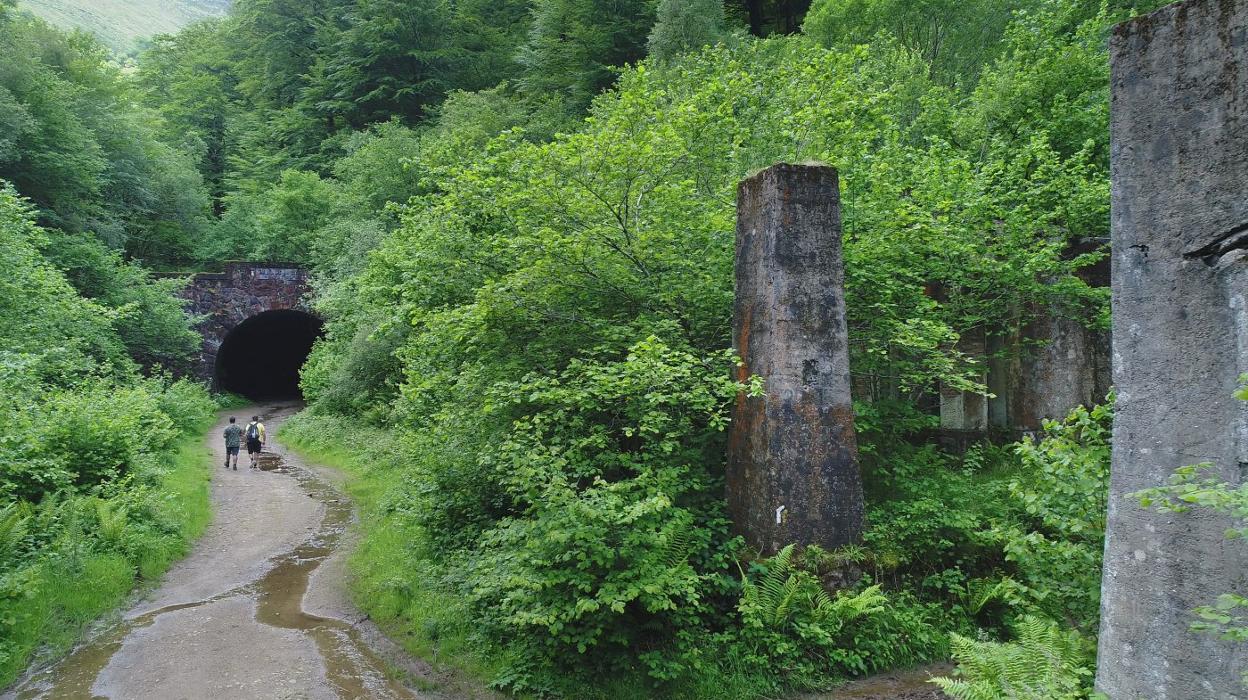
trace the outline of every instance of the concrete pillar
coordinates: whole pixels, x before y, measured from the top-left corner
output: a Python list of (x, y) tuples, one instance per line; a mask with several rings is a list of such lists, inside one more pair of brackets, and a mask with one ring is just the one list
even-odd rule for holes
[[(940, 427), (945, 430), (968, 431), (986, 431), (989, 423), (989, 407), (987, 397), (980, 393), (964, 391), (948, 386), (942, 386), (940, 392)], [(986, 332), (981, 328), (967, 331), (962, 334), (957, 344), (957, 349), (966, 356), (980, 363), (981, 370), (974, 380), (982, 384), (987, 384), (987, 358), (988, 350)]]
[(1222, 479), (1241, 484), (1248, 462), (1243, 451), (1244, 410), (1232, 396), (1237, 376), (1248, 367), (1248, 327), (1242, 311), (1248, 241), (1248, 0), (1187, 0), (1116, 27), (1111, 40), (1112, 92), (1113, 375), (1118, 394), (1114, 437), (1097, 674), (1097, 687), (1114, 700), (1230, 699), (1248, 697), (1239, 673), (1248, 668), (1248, 647), (1190, 631), (1191, 610), (1223, 592), (1248, 593), (1248, 544), (1223, 537), (1230, 520), (1200, 509), (1184, 514), (1161, 514), (1142, 509), (1127, 493), (1164, 483), (1175, 467), (1212, 461)]
[(1055, 312), (1048, 312), (1035, 319), (1023, 330), (1023, 337), (1028, 341), (1023, 349), (1019, 370), (1015, 419), (1016, 427), (1025, 430), (1038, 430), (1045, 419), (1062, 420), (1074, 408), (1102, 403), (1109, 389), (1104, 363), (1108, 357), (1109, 337), (1104, 331), (1087, 328), (1081, 321), (1064, 317)]
[(838, 180), (834, 168), (780, 164), (769, 168), (739, 185), (735, 273), (734, 344), (744, 363), (739, 376), (759, 375), (766, 381), (766, 396), (739, 399), (735, 409), (729, 453), (727, 494), (730, 512), (738, 531), (758, 550), (769, 555), (791, 542), (834, 548), (858, 540), (862, 530), (863, 500), (852, 409), (844, 301)]

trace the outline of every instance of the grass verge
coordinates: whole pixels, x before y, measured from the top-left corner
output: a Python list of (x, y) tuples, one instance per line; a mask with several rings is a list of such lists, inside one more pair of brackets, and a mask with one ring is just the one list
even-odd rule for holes
[(212, 425), (210, 421), (185, 436), (166, 453), (144, 481), (110, 498), (83, 495), (49, 499), (28, 516), (21, 528), (37, 538), (39, 529), (58, 531), (55, 540), (48, 543), (46, 554), (28, 565), (0, 577), (0, 616), (10, 634), (0, 641), (0, 689), (12, 683), (33, 659), (45, 663), (63, 655), (82, 638), (91, 623), (123, 604), (136, 585), (154, 585), (173, 562), (184, 555), (212, 518), (208, 484), (214, 459), (203, 443), (203, 433)]
[(477, 634), (468, 610), (459, 596), (441, 586), (441, 569), (427, 548), (425, 535), (395, 506), (397, 490), (408, 484), (398, 438), (387, 431), (358, 425), (339, 417), (313, 415), (305, 411), (286, 422), (277, 433), (280, 440), (306, 460), (331, 467), (348, 474), (346, 488), (355, 503), (360, 522), (360, 542), (350, 557), (352, 601), (410, 654), (473, 679), (494, 678), (503, 664)]

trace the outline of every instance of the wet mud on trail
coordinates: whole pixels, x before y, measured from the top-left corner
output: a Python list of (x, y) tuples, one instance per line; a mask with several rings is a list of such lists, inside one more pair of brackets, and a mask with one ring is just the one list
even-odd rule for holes
[(953, 672), (953, 664), (942, 663), (894, 671), (852, 681), (845, 684), (827, 693), (810, 694), (801, 696), (798, 700), (950, 700), (948, 696), (929, 681), (933, 676), (950, 676)]
[(301, 408), (296, 402), (234, 410), (241, 422), (254, 413), (263, 415), (270, 434), (262, 469), (250, 471), (246, 454), (240, 455), (238, 471), (223, 469), (225, 455), (220, 435), (226, 423), (224, 416), (207, 438), (216, 462), (211, 488), (215, 519), (187, 557), (173, 567), (161, 583), (113, 624), (101, 630), (58, 664), (32, 673), (3, 696), (3, 700), (91, 700), (97, 698), (136, 700), (224, 700), (238, 698), (333, 700), (369, 698), (401, 700), (452, 697), (443, 693), (417, 691), (398, 678), (421, 679), (425, 687), (437, 684), (431, 667), (407, 657), (351, 604), (346, 594), (345, 540), (353, 515), (351, 503), (330, 483), (333, 473), (302, 463), (272, 438), (281, 422)]

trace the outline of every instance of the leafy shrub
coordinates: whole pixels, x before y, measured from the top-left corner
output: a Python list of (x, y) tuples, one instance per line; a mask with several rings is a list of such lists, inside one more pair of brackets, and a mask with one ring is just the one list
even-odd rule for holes
[[(720, 497), (720, 463), (706, 463), (706, 443), (719, 444), (728, 402), (747, 387), (728, 378), (728, 354), (708, 364), (653, 337), (636, 343), (622, 360), (577, 360), (558, 376), (535, 375), (499, 394), (516, 402), (525, 414), (516, 420), (506, 440), (483, 459), (506, 491), (516, 512), (486, 531), (470, 563), (466, 586), (480, 615), (506, 640), (520, 640), (521, 666), (574, 668), (589, 674), (594, 667), (621, 668), (631, 664), (635, 652), (668, 647), (679, 631), (697, 627), (710, 612), (707, 596), (723, 588), (737, 540), (730, 539)], [(518, 676), (508, 682), (517, 689), (529, 682)], [(651, 670), (666, 676), (668, 665)]]
[[(185, 553), (191, 539), (201, 531), (208, 521), (207, 474), (197, 434), (191, 447), (175, 456), (169, 452), (141, 455), (131, 476), (98, 489), (101, 495), (77, 495), (66, 490), (44, 496), (36, 506), (21, 500), (0, 507), (0, 685), (12, 681), (37, 647), (48, 646), (55, 652), (71, 646), (88, 623), (121, 601), (139, 576), (149, 581), (160, 575), (174, 558)], [(66, 587), (67, 580), (79, 582)]]
[(102, 484), (127, 474), (140, 453), (164, 451), (179, 434), (169, 416), (160, 411), (157, 397), (140, 387), (120, 388), (104, 384), (88, 384), (81, 391), (56, 393), (44, 407), (40, 417), (44, 422), (41, 442), (45, 450), (61, 459), (73, 476), (72, 487), (88, 487)]
[(28, 391), (45, 383), (57, 383), (80, 377), (100, 368), (127, 367), (124, 350), (111, 325), (116, 315), (101, 305), (79, 296), (63, 275), (39, 250), (48, 241), (48, 232), (35, 224), (35, 214), (29, 203), (19, 197), (8, 184), (0, 179), (0, 249), (5, 252), (0, 258), (0, 360), (0, 372), (11, 375), (19, 371), (33, 386), (27, 386)]
[(1016, 447), (1023, 462), (1020, 477), (1010, 482), (1010, 493), (1029, 517), (1024, 525), (999, 528), (1008, 560), (1014, 563), (1025, 594), (1034, 610), (1087, 631), (1095, 629), (1099, 615), (1100, 581), (1108, 490), (1113, 403), (1112, 393), (1103, 404), (1092, 408), (1078, 407), (1062, 422), (1045, 421), (1042, 440), (1026, 439)]
[(137, 263), (124, 260), (118, 252), (111, 250), (94, 237), (48, 230), (48, 243), (41, 251), (63, 274), (80, 295), (108, 309), (114, 316), (113, 327), (119, 340), (131, 358), (147, 370), (184, 371), (190, 370), (190, 360), (199, 349), (202, 339), (191, 327), (191, 320), (185, 310), (186, 302), (178, 293), (187, 282), (184, 278), (157, 279)]
[[(184, 435), (199, 430), (211, 418), (219, 404), (204, 389), (203, 384), (183, 379), (168, 382), (161, 380), (150, 380), (149, 385), (157, 398), (157, 406), (170, 420), (174, 428)], [(150, 386), (153, 384), (163, 384), (163, 386)]]

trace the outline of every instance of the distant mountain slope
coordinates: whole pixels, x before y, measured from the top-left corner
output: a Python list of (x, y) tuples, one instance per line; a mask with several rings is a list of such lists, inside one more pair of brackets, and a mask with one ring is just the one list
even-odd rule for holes
[(19, 6), (61, 28), (79, 28), (94, 34), (104, 43), (123, 53), (133, 50), (141, 39), (164, 33), (174, 32), (195, 21), (223, 15), (229, 8), (230, 0), (19, 0)]

